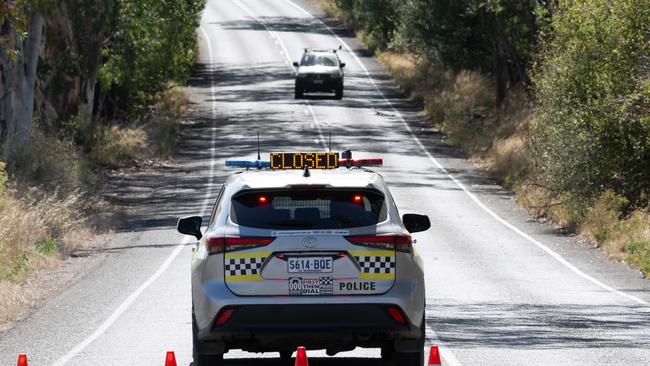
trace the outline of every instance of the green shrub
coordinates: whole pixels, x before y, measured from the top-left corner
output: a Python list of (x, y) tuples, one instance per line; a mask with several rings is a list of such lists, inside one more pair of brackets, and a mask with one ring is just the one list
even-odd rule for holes
[(570, 193), (575, 198), (588, 202), (608, 188), (627, 198), (631, 207), (645, 206), (650, 192), (650, 91), (648, 51), (650, 44), (650, 0), (577, 0), (562, 3), (552, 21), (553, 37), (543, 42), (542, 57), (533, 75), (535, 90), (539, 104), (532, 136), (537, 165), (543, 172), (543, 183), (553, 191)]

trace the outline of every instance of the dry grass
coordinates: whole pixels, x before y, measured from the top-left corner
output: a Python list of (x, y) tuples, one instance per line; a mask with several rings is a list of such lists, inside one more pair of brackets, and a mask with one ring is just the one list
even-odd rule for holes
[(147, 126), (148, 133), (151, 141), (150, 146), (158, 158), (167, 159), (174, 151), (178, 140), (179, 127), (188, 104), (188, 100), (182, 88), (177, 86), (173, 86), (157, 96), (152, 117)]
[(115, 124), (100, 126), (97, 141), (91, 154), (92, 160), (101, 165), (115, 168), (128, 166), (140, 161), (155, 159), (166, 159), (174, 152), (177, 142), (180, 123), (188, 101), (182, 88), (171, 86), (169, 89), (157, 95), (147, 117), (144, 122), (137, 122), (124, 126)]
[(123, 127), (115, 125), (111, 126), (103, 126), (99, 128), (97, 140), (91, 155), (92, 159), (103, 166), (118, 167), (129, 165), (139, 159), (147, 157), (150, 155), (148, 148), (149, 144), (149, 139), (144, 129), (140, 127)]
[(56, 258), (66, 258), (69, 252), (82, 246), (90, 234), (84, 223), (79, 207), (78, 196), (73, 194), (63, 199), (46, 195), (33, 189), (30, 197), (17, 197), (11, 192), (6, 192), (0, 195), (0, 280), (8, 280), (19, 283), (29, 274), (33, 271), (47, 269), (57, 262)]
[(310, 2), (317, 6), (324, 11), (327, 16), (333, 18), (342, 19), (343, 15), (340, 11), (336, 6), (333, 1), (329, 0), (310, 0)]

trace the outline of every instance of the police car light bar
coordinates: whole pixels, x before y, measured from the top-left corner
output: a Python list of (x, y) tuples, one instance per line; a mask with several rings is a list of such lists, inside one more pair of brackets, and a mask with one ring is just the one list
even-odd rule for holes
[(259, 169), (266, 168), (270, 168), (275, 170), (292, 169), (334, 169), (338, 167), (360, 167), (383, 166), (383, 158), (377, 158), (359, 159), (339, 158), (339, 153), (271, 153), (271, 160), (227, 160), (225, 165), (229, 167), (248, 168), (255, 168)]
[[(354, 166), (358, 167), (365, 166), (380, 166), (384, 165), (384, 159), (378, 158), (380, 159), (358, 159), (350, 160), (350, 166)], [(348, 161), (345, 159), (340, 159), (339, 162), (339, 166), (346, 166), (346, 165)]]
[(270, 168), (270, 161), (258, 160), (226, 160), (226, 166), (230, 167), (251, 168)]

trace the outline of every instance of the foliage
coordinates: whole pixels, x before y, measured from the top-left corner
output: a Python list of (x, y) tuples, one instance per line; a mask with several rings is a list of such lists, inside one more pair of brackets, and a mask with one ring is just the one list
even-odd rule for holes
[[(123, 101), (121, 107), (132, 110), (151, 101), (154, 95), (164, 89), (169, 81), (184, 81), (194, 61), (196, 49), (195, 29), (198, 25), (198, 15), (203, 6), (203, 0), (176, 0), (170, 1), (148, 0), (120, 0), (115, 22), (115, 28), (102, 52), (105, 61), (101, 68), (99, 78), (102, 90), (109, 97), (116, 101)], [(125, 100), (129, 102), (124, 106)]]
[(647, 205), (650, 185), (650, 85), (648, 50), (650, 46), (650, 0), (625, 0), (614, 2), (603, 0), (577, 0), (565, 3), (552, 19), (553, 36), (545, 41), (541, 60), (533, 75), (538, 104), (532, 142), (537, 158), (536, 164), (543, 173), (544, 184), (553, 191), (566, 192), (588, 203), (606, 188), (628, 199), (630, 208)]

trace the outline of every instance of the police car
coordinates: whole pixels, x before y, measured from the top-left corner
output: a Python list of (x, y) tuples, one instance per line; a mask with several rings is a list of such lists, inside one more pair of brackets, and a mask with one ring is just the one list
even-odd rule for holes
[(310, 349), (326, 349), (328, 356), (357, 347), (381, 348), (381, 357), (401, 366), (423, 365), (425, 291), (422, 263), (415, 251), (411, 233), (427, 230), (431, 226), (427, 216), (411, 214), (400, 215), (382, 176), (364, 167), (381, 165), (382, 159), (353, 159), (349, 151), (342, 154), (329, 152), (305, 153), (272, 153), (268, 161), (226, 161), (227, 165), (246, 169), (232, 174), (227, 180), (217, 198), (207, 229), (202, 233), (202, 218), (198, 216), (180, 218), (177, 231), (200, 239), (192, 260), (192, 304), (194, 360), (197, 366), (223, 364), (223, 355), (233, 348), (253, 352), (279, 352), (282, 359), (288, 362), (297, 345)]
[(334, 92), (336, 100), (343, 98), (344, 82), (344, 75), (343, 70), (345, 63), (341, 62), (335, 50), (329, 50), (309, 49), (304, 50), (300, 63), (294, 61), (293, 65), (297, 68), (295, 82), (295, 99), (303, 98), (305, 92)]

